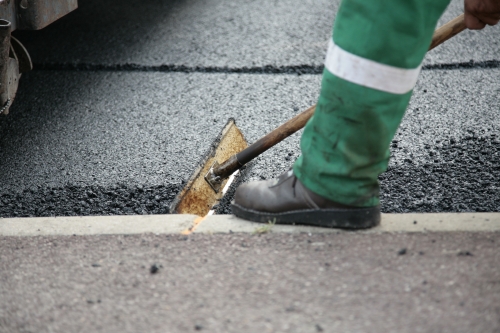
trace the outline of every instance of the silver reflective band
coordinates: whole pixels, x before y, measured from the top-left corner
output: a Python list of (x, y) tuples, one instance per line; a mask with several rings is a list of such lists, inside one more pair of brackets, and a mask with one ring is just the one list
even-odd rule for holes
[(336, 45), (330, 40), (326, 57), (325, 64), (326, 69), (332, 74), (345, 80), (359, 85), (378, 90), (394, 94), (405, 94), (413, 89), (417, 81), (421, 66), (414, 69), (405, 69), (382, 64), (350, 53), (342, 49)]

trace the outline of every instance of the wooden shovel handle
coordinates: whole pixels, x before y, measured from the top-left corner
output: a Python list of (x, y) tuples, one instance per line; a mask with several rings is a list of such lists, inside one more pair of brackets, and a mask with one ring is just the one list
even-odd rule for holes
[(244, 150), (237, 154), (238, 161), (243, 165), (247, 163), (268, 149), (304, 127), (307, 122), (313, 115), (317, 105), (313, 105), (277, 128), (260, 139)]
[(463, 31), (466, 27), (463, 13), (452, 20), (445, 24), (439, 28), (434, 32), (431, 44), (428, 50), (432, 50), (435, 47), (459, 33)]
[[(316, 105), (314, 105), (309, 108), (280, 126), (257, 141), (253, 144), (236, 155), (236, 158), (242, 166), (268, 149), (304, 127), (307, 122), (313, 115), (316, 107)], [(435, 31), (429, 50), (430, 50), (459, 33), (465, 29), (464, 14), (462, 14), (442, 26)]]

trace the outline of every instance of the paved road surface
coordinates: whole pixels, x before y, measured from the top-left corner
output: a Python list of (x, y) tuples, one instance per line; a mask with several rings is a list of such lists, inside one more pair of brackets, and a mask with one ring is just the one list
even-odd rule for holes
[[(0, 120), (0, 216), (27, 216), (168, 213), (168, 205), (187, 179), (229, 117), (234, 117), (248, 140), (252, 142), (316, 101), (319, 89), (321, 66), (338, 2), (280, 1), (276, 2), (166, 1), (124, 2), (82, 0), (78, 10), (39, 32), (17, 32), (18, 38), (26, 44), (38, 69), (23, 77), (16, 102), (9, 117)], [(480, 32), (467, 31), (429, 53), (422, 73), (406, 116), (391, 148), (394, 156), (389, 171), (381, 179), (384, 212), (433, 211), (500, 211), (495, 195), (499, 187), (499, 71), (499, 25)], [(289, 167), (300, 153), (298, 133), (259, 158), (239, 181), (274, 177)], [(461, 1), (452, 2), (441, 23), (461, 13)], [(229, 195), (218, 212), (228, 213)]]
[(272, 234), (263, 235), (241, 234), (191, 235), (77, 236), (24, 238), (0, 237), (0, 298), (0, 331), (5, 332), (330, 332), (497, 332), (500, 328), (500, 273), (498, 269), (500, 246), (499, 233), (455, 233), (380, 234)]
[[(120, 1), (80, 0), (80, 9), (39, 32), (15, 32), (31, 53), (36, 69), (22, 78), (17, 99), (8, 117), (0, 118), (0, 217), (71, 215), (163, 214), (229, 117), (234, 117), (250, 143), (315, 102), (318, 95), (323, 59), (338, 1)], [(178, 235), (0, 237), (0, 332), (184, 332), (188, 331), (230, 332), (499, 332), (500, 326), (499, 232), (441, 232), (406, 234), (268, 234)], [(412, 100), (391, 149), (393, 156), (389, 169), (381, 178), (384, 212), (498, 211), (499, 172), (500, 25), (480, 32), (465, 32), (428, 54)], [(274, 177), (289, 167), (299, 155), (298, 133), (256, 160), (237, 181)], [(440, 23), (461, 13), (461, 1), (453, 1)], [(217, 212), (227, 214), (231, 191)], [(155, 274), (150, 273), (153, 264), (160, 268)]]

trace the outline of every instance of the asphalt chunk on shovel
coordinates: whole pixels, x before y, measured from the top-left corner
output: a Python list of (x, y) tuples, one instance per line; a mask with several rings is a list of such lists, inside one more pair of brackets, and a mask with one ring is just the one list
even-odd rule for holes
[[(222, 190), (228, 181), (228, 178), (243, 166), (270, 148), (304, 127), (308, 120), (314, 115), (316, 105), (314, 105), (291, 119), (249, 146), (240, 130), (236, 127), (234, 119), (230, 119), (219, 136), (212, 145), (209, 151), (204, 157), (184, 188), (177, 196), (172, 203), (170, 211), (174, 213), (187, 214), (194, 214), (202, 217), (206, 216), (222, 197), (224, 194)], [(429, 51), (465, 29), (464, 14), (461, 14), (435, 31), (429, 49)]]
[[(223, 191), (216, 192), (205, 179), (205, 176), (216, 161), (224, 161), (248, 147), (248, 144), (242, 133), (236, 125), (234, 119), (229, 119), (222, 131), (212, 144), (207, 154), (203, 157), (195, 171), (182, 191), (176, 196), (171, 205), (171, 212), (182, 214), (193, 214), (204, 217), (223, 196)], [(220, 184), (223, 189), (229, 179), (224, 179)]]

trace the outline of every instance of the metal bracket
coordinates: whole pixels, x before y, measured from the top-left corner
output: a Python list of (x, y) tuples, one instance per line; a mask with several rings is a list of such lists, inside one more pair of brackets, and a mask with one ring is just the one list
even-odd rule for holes
[(12, 31), (20, 29), (21, 30), (39, 30), (74, 10), (78, 7), (77, 0), (0, 0), (0, 18), (5, 19), (12, 22)]
[(212, 165), (207, 173), (204, 177), (204, 178), (214, 191), (217, 193), (220, 191), (223, 179), (219, 176), (216, 176), (213, 171), (215, 167), (216, 168), (219, 167), (219, 164), (216, 160)]

